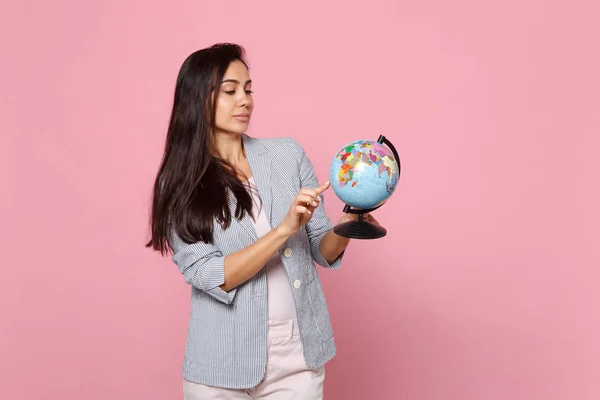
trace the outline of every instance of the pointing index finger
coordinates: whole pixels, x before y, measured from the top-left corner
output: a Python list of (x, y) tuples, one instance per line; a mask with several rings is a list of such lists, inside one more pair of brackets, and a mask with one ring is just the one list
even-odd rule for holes
[(321, 194), (324, 191), (330, 187), (330, 182), (328, 181), (322, 185), (315, 189), (314, 190), (316, 191), (317, 195)]

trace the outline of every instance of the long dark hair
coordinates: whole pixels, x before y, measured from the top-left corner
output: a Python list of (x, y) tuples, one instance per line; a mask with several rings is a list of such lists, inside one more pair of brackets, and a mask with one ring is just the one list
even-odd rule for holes
[(182, 65), (177, 78), (173, 104), (163, 157), (154, 185), (150, 220), (151, 238), (146, 246), (165, 254), (172, 249), (172, 236), (174, 232), (186, 243), (202, 242), (213, 243), (214, 219), (225, 229), (230, 225), (232, 218), (228, 203), (228, 189), (237, 201), (235, 217), (241, 220), (247, 211), (252, 216), (252, 198), (243, 182), (238, 178), (234, 167), (226, 161), (217, 157), (214, 147), (215, 110), (221, 82), (230, 63), (238, 60), (248, 67), (245, 57), (245, 50), (237, 44), (220, 43), (190, 54)]

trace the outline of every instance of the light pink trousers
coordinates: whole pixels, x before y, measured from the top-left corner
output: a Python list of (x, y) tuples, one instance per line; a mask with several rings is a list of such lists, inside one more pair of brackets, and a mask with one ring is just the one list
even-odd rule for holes
[(291, 321), (269, 322), (268, 354), (266, 372), (262, 381), (256, 386), (250, 389), (227, 389), (203, 385), (184, 380), (183, 385), (184, 400), (227, 399), (305, 400), (323, 400), (323, 386), (325, 375), (325, 367), (315, 370), (308, 368), (304, 359), (302, 346), (296, 321)]

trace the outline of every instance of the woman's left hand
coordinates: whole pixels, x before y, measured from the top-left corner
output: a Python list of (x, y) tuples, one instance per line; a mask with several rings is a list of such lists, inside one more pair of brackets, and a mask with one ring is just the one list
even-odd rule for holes
[[(358, 221), (359, 217), (359, 215), (357, 214), (347, 213), (342, 216), (338, 222), (338, 225), (347, 222), (354, 221)], [(365, 213), (364, 215), (363, 213), (363, 220), (369, 222), (370, 222), (378, 226), (380, 226), (379, 222), (377, 221), (373, 215), (369, 213)]]

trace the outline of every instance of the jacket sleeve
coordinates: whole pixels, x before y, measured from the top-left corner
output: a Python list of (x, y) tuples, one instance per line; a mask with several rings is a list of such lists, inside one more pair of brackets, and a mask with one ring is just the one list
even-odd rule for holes
[(227, 292), (218, 287), (225, 282), (224, 263), (224, 257), (222, 253), (216, 246), (202, 242), (198, 242), (190, 244), (186, 243), (173, 233), (171, 244), (174, 253), (172, 257), (173, 262), (178, 266), (179, 270), (183, 275), (186, 282), (196, 288), (205, 292), (217, 300), (227, 305), (231, 304), (237, 291), (237, 287)]
[[(320, 204), (315, 210), (311, 219), (305, 226), (310, 244), (312, 256), (315, 262), (320, 266), (334, 270), (339, 269), (345, 251), (343, 251), (333, 263), (329, 264), (322, 255), (320, 249), (320, 244), (323, 237), (329, 230), (333, 229), (334, 225), (326, 214), (324, 206), (324, 194), (320, 194), (321, 200)], [(313, 189), (320, 186), (312, 164), (301, 145), (297, 143), (294, 139), (288, 138), (295, 150), (298, 158), (300, 179), (302, 188), (309, 188)]]

